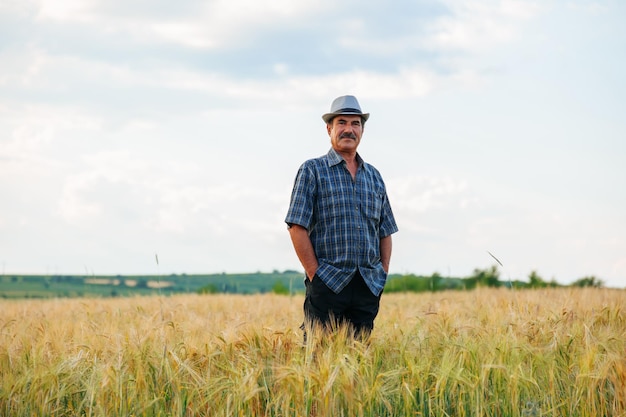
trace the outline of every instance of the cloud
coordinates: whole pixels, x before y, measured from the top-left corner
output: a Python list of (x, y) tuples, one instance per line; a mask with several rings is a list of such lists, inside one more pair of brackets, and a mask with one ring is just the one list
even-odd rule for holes
[(400, 178), (393, 178), (388, 181), (388, 187), (390, 191), (390, 197), (394, 203), (394, 208), (400, 210), (411, 212), (418, 215), (425, 212), (446, 209), (458, 210), (467, 208), (475, 198), (471, 196), (471, 192), (469, 188), (466, 180), (456, 180), (452, 178), (442, 177), (424, 176), (404, 176)]
[(29, 184), (35, 186), (39, 178), (45, 179), (65, 169), (62, 155), (69, 151), (77, 149), (80, 142), (74, 139), (76, 134), (87, 136), (98, 135), (102, 126), (100, 119), (86, 112), (71, 108), (41, 104), (4, 103), (0, 102), (0, 150), (0, 156), (6, 163), (0, 164), (0, 171), (2, 179), (0, 185), (9, 184), (12, 179), (19, 178), (20, 185), (25, 186)]
[(62, 193), (57, 204), (57, 213), (68, 225), (89, 229), (107, 224), (110, 233), (124, 234), (124, 230), (131, 225), (130, 230), (153, 234), (198, 236), (203, 235), (225, 236), (232, 232), (233, 226), (252, 232), (259, 229), (257, 224), (259, 219), (248, 215), (250, 201), (258, 201), (253, 210), (268, 213), (273, 212), (287, 200), (283, 195), (280, 199), (268, 199), (268, 191), (251, 186), (247, 187), (223, 178), (212, 178), (209, 172), (193, 160), (184, 161), (176, 158), (156, 159), (127, 150), (117, 151), (105, 151), (83, 156), (82, 171), (74, 171), (65, 179)]
[(151, 32), (167, 41), (171, 41), (184, 46), (195, 48), (222, 48), (252, 41), (255, 33), (263, 29), (267, 30), (275, 26), (293, 26), (293, 22), (302, 20), (305, 16), (309, 18), (324, 11), (325, 7), (324, 2), (306, 0), (297, 2), (292, 2), (288, 0), (271, 0), (262, 2), (251, 0), (218, 0), (209, 3), (199, 16), (182, 20), (154, 22), (147, 26)]
[(78, 56), (54, 55), (37, 48), (29, 48), (18, 54), (14, 54), (0, 74), (0, 85), (12, 100), (19, 102), (27, 98), (38, 98), (40, 102), (74, 107), (89, 108), (100, 113), (102, 109), (107, 109), (109, 115), (118, 113), (120, 109), (126, 108), (125, 115), (137, 115), (155, 110), (159, 114), (166, 110), (172, 114), (194, 108), (198, 111), (209, 108), (223, 107), (267, 107), (267, 102), (284, 103), (308, 102), (318, 99), (325, 101), (337, 91), (355, 91), (372, 98), (419, 97), (429, 94), (444, 85), (449, 88), (451, 84), (473, 84), (472, 77), (456, 74), (445, 77), (425, 68), (417, 66), (399, 68), (394, 74), (370, 70), (354, 70), (323, 75), (308, 75), (286, 74), (274, 79), (241, 79), (227, 74), (180, 66), (173, 63), (154, 68), (133, 67), (122, 63), (103, 62), (82, 58)]
[(610, 6), (600, 1), (587, 0), (583, 1), (567, 2), (567, 8), (585, 14), (602, 14), (607, 12), (611, 10)]
[[(452, 89), (456, 86), (481, 86), (485, 74), (472, 68), (449, 64), (456, 50), (480, 50), (495, 44), (508, 43), (520, 30), (520, 22), (533, 16), (538, 8), (533, 3), (508, 0), (493, 5), (489, 2), (442, 2), (449, 10), (418, 5), (382, 9), (373, 3), (359, 4), (355, 14), (345, 14), (356, 4), (349, 3), (330, 14), (330, 3), (274, 1), (260, 3), (248, 0), (231, 1), (189, 2), (175, 7), (166, 2), (117, 4), (96, 0), (85, 1), (63, 0), (56, 2), (43, 0), (29, 4), (36, 9), (35, 42), (3, 52), (2, 61), (8, 63), (0, 72), (0, 85), (18, 100), (26, 93), (43, 100), (61, 102), (69, 100), (108, 109), (121, 108), (126, 101), (135, 113), (160, 107), (162, 114), (186, 107), (168, 103), (210, 103), (214, 106), (240, 105), (249, 101), (294, 101), (326, 98), (339, 90), (350, 90), (375, 98), (421, 97), (443, 88)], [(53, 42), (47, 33), (61, 33), (66, 41)], [(379, 23), (381, 13), (397, 23), (391, 26)], [(158, 55), (145, 50), (147, 43), (166, 52)], [(206, 49), (203, 53), (185, 52), (183, 48)], [(183, 49), (168, 49), (163, 42), (177, 45)]]
[(449, 15), (441, 16), (430, 23), (427, 30), (428, 34), (423, 41), (425, 48), (448, 51), (454, 51), (477, 52), (497, 46), (507, 44), (521, 36), (523, 22), (533, 18), (540, 12), (541, 8), (538, 2), (517, 0), (484, 0), (480, 1), (472, 0), (446, 0), (442, 2), (451, 10)]
[(73, 21), (76, 22), (93, 22), (95, 19), (95, 8), (98, 4), (98, 0), (62, 0), (58, 1), (48, 0), (32, 1), (31, 3), (38, 6), (37, 18), (41, 20)]
[(40, 0), (37, 20), (61, 23), (88, 24), (108, 33), (125, 33), (137, 42), (151, 44), (157, 42), (167, 42), (190, 48), (209, 49), (220, 49), (253, 41), (256, 32), (279, 26), (291, 26), (296, 22), (324, 12), (328, 3), (309, 0), (294, 2), (287, 0), (270, 0), (261, 2), (250, 0), (230, 0), (194, 1), (182, 3), (171, 3), (163, 1), (150, 2), (140, 1), (137, 5), (125, 3), (123, 7), (100, 0), (79, 1), (75, 0)]

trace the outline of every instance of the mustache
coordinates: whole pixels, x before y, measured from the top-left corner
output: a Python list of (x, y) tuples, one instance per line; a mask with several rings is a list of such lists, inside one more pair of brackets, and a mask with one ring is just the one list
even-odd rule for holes
[(348, 138), (356, 140), (356, 135), (353, 133), (344, 133), (339, 136), (340, 139), (344, 138)]

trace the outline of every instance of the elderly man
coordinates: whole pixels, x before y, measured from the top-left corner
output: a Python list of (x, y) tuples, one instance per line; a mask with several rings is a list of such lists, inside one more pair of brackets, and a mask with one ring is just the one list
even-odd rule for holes
[(320, 324), (326, 328), (333, 328), (338, 324), (348, 324), (356, 337), (368, 337), (374, 326), (374, 320), (378, 313), (381, 295), (386, 281), (392, 249), (391, 235), (398, 230), (391, 208), (384, 183), (378, 170), (364, 161), (357, 152), (369, 113), (363, 113), (356, 97), (347, 95), (339, 97), (332, 102), (330, 112), (321, 116), (325, 123), (332, 147), (326, 155), (304, 162), (297, 173), (286, 220), (295, 251), (306, 273), (306, 295), (304, 305), (305, 326)]

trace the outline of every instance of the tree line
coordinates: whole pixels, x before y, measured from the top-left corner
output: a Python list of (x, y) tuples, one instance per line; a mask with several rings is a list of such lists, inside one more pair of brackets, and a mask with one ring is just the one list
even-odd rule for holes
[(563, 285), (553, 280), (548, 281), (544, 279), (534, 270), (529, 274), (528, 281), (512, 280), (502, 280), (497, 265), (484, 269), (476, 268), (468, 278), (456, 278), (444, 277), (436, 272), (429, 276), (405, 275), (391, 275), (385, 287), (385, 292), (419, 292), (453, 290), (471, 290), (480, 287), (526, 289), (568, 287), (592, 287), (597, 288), (604, 287), (604, 281), (594, 276), (585, 276), (568, 285)]
[[(226, 274), (228, 273), (190, 275), (184, 274), (129, 276), (118, 275), (114, 276), (36, 276), (4, 275), (0, 276), (0, 298), (30, 298), (107, 296), (114, 297), (140, 295), (170, 295), (184, 293), (226, 293), (249, 294), (270, 293), (290, 295), (301, 293), (305, 290), (303, 273), (291, 270), (281, 272), (275, 271), (268, 273)], [(527, 281), (501, 279), (499, 268), (495, 265), (485, 269), (475, 269), (471, 275), (465, 278), (445, 277), (438, 273), (427, 276), (411, 274), (391, 274), (385, 287), (385, 292), (431, 292), (449, 290), (470, 290), (481, 287), (525, 289), (565, 287), (604, 287), (604, 282), (594, 276), (585, 276), (568, 285), (561, 285), (554, 280), (546, 281), (535, 271), (531, 272)]]

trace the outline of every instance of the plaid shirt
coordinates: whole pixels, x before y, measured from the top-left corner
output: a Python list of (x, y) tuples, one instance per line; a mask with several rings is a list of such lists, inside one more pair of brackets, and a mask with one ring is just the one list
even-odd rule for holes
[(300, 168), (296, 177), (289, 209), (285, 220), (287, 224), (298, 224), (307, 229), (319, 264), (317, 274), (334, 293), (339, 293), (349, 282), (358, 269), (373, 294), (380, 295), (386, 282), (387, 275), (382, 266), (380, 255), (380, 239), (398, 231), (382, 178), (377, 169), (365, 163), (357, 153), (358, 170), (354, 181), (347, 168), (344, 160), (332, 147), (327, 155), (306, 161)]

